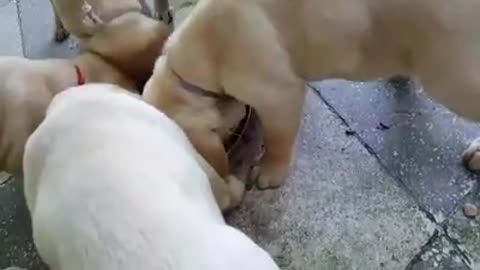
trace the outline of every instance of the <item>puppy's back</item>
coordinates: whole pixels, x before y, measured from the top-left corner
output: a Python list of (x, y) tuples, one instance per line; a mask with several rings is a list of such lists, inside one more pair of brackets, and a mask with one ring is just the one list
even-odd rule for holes
[(189, 143), (182, 131), (167, 117), (148, 105), (113, 86), (98, 85), (74, 88), (58, 95), (51, 104), (44, 121), (28, 141), (24, 158), (25, 170), (25, 194), (32, 217), (35, 242), (42, 258), (51, 266), (57, 266), (61, 269), (138, 269), (167, 269), (170, 258), (197, 234), (190, 229), (195, 222), (200, 223), (206, 219), (222, 224), (223, 220), (211, 193), (207, 177), (193, 158)]

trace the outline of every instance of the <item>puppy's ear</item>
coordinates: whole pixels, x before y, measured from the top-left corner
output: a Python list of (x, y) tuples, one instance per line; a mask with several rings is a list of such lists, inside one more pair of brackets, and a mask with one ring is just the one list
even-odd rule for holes
[(226, 152), (222, 141), (218, 134), (212, 131), (206, 129), (202, 130), (198, 129), (200, 130), (187, 131), (187, 135), (193, 145), (196, 149), (202, 156), (216, 171), (222, 178), (229, 175), (229, 164), (228, 157)]

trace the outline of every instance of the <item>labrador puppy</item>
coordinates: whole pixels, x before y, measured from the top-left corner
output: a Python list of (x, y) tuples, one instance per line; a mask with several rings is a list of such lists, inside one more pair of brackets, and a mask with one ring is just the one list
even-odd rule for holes
[(54, 270), (78, 270), (82, 269), (123, 270), (139, 269), (146, 270), (168, 269), (177, 270), (280, 270), (270, 256), (243, 233), (226, 224), (212, 194), (206, 173), (197, 159), (198, 155), (181, 129), (165, 115), (139, 99), (115, 86), (102, 84), (92, 84), (72, 88), (56, 96), (49, 108), (45, 120), (28, 140), (24, 157), (25, 167), (25, 197), (32, 219), (34, 241), (41, 258)]
[(116, 68), (95, 54), (84, 54), (71, 60), (61, 59), (33, 60), (17, 57), (0, 57), (0, 171), (5, 171), (17, 175), (22, 173), (22, 159), (26, 140), (42, 121), (47, 107), (54, 96), (69, 87), (91, 82), (106, 82), (116, 84), (137, 93), (135, 83)]
[[(278, 187), (284, 183), (294, 152), (294, 145), (300, 124), (305, 94), (304, 81), (336, 77), (354, 80), (368, 80), (402, 74), (414, 76), (419, 79), (430, 96), (464, 117), (480, 121), (480, 78), (477, 74), (480, 70), (480, 41), (477, 34), (479, 27), (480, 1), (460, 0), (453, 3), (447, 0), (380, 0), (274, 0), (201, 0), (190, 15), (168, 39), (163, 56), (157, 61), (153, 76), (146, 85), (144, 99), (164, 111), (184, 129), (196, 147), (221, 175), (228, 174), (226, 154), (215, 131), (220, 124), (219, 111), (215, 104), (216, 96), (229, 96), (252, 106), (262, 122), (265, 141), (265, 153), (253, 175), (260, 189)], [(470, 148), (468, 160), (480, 149)], [(208, 94), (199, 95), (200, 90)], [(190, 89), (198, 89), (196, 94)]]
[[(101, 82), (115, 84), (136, 93), (140, 91), (151, 70), (142, 70), (145, 66), (153, 65), (155, 57), (161, 52), (163, 43), (169, 34), (167, 26), (154, 20), (138, 20), (137, 14), (127, 14), (113, 20), (110, 24), (102, 29), (101, 35), (92, 37), (88, 44), (91, 49), (70, 60), (60, 59), (33, 60), (17, 57), (0, 57), (0, 171), (7, 171), (13, 174), (20, 174), (22, 170), (22, 157), (26, 140), (42, 120), (48, 105), (53, 97), (67, 88), (76, 85), (94, 82)], [(129, 40), (124, 40), (125, 33), (118, 31), (119, 28), (137, 33), (139, 37)], [(113, 40), (115, 46), (110, 45)]]

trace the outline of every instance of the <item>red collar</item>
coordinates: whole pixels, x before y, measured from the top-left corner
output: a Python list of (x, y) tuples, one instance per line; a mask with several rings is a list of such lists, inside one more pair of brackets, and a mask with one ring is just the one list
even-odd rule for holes
[(86, 80), (84, 75), (81, 71), (79, 66), (78, 65), (74, 65), (75, 71), (76, 71), (77, 79), (77, 85), (82, 85), (86, 83)]

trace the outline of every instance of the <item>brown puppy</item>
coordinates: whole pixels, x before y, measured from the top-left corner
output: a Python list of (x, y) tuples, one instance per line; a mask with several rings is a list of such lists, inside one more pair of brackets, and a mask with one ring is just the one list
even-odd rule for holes
[(473, 0), (460, 0), (453, 3), (447, 0), (406, 0), (402, 1), (386, 0), (244, 0), (202, 0), (197, 5), (191, 15), (171, 36), (167, 42), (164, 54), (157, 62), (153, 76), (146, 86), (143, 98), (168, 114), (183, 127), (196, 147), (221, 175), (228, 175), (226, 154), (215, 131), (221, 124), (215, 97), (195, 94), (187, 89), (193, 86), (206, 92), (231, 96), (255, 108), (263, 125), (265, 142), (265, 152), (256, 175), (259, 188), (279, 187), (284, 181), (294, 152), (294, 144), (300, 124), (305, 94), (304, 81), (338, 77), (356, 80), (367, 80), (399, 74), (415, 75), (420, 80), (430, 96), (461, 115), (473, 119), (480, 120), (480, 78), (477, 74), (480, 70), (480, 40), (477, 33), (479, 28), (480, 2)]

